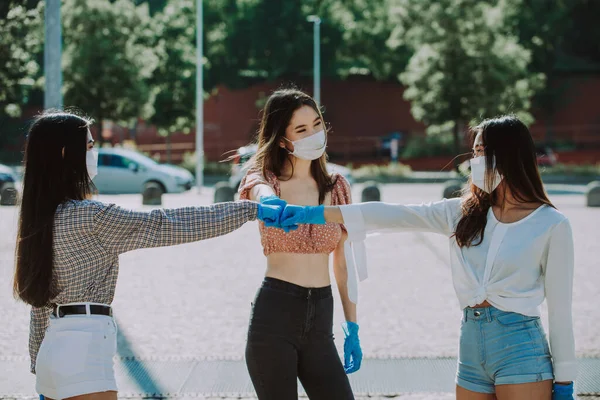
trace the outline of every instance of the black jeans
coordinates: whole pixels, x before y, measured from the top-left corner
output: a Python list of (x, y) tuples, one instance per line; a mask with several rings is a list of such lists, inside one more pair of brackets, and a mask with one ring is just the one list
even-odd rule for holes
[(331, 286), (320, 288), (307, 288), (276, 279), (266, 277), (254, 300), (247, 341), (246, 354), (246, 363), (255, 389), (260, 400), (293, 400), (298, 398), (297, 378), (301, 382), (310, 400), (353, 400), (354, 396), (335, 346), (332, 332), (333, 324), (333, 300)]

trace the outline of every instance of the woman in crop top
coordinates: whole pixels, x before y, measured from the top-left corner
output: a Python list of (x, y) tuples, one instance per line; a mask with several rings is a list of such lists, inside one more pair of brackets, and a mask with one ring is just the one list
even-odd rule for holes
[[(456, 386), (457, 399), (505, 400), (524, 399), (556, 400), (573, 399), (573, 382), (577, 375), (572, 318), (572, 302), (574, 259), (572, 230), (568, 219), (553, 206), (545, 193), (537, 166), (534, 143), (527, 127), (515, 117), (508, 116), (484, 121), (474, 129), (473, 158), (471, 162), (471, 184), (462, 198), (417, 205), (404, 205), (375, 202), (336, 207), (309, 207), (287, 206), (279, 222), (283, 227), (323, 220), (345, 224), (350, 235), (355, 231), (426, 231), (439, 233), (449, 238), (454, 288), (463, 311)], [(547, 300), (549, 319), (549, 344), (540, 322), (540, 305)]]
[[(344, 251), (345, 230), (341, 224), (305, 225), (284, 230), (276, 228), (277, 224), (260, 224), (259, 228), (267, 264), (266, 275), (253, 303), (246, 348), (246, 363), (259, 400), (286, 400), (297, 399), (297, 378), (301, 382), (310, 399), (345, 400), (354, 398), (346, 375), (359, 369), (362, 355), (358, 339), (358, 329), (355, 304), (349, 299), (347, 287), (347, 272)], [(239, 186), (240, 199), (260, 200), (264, 204), (342, 205), (351, 203), (349, 184), (341, 175), (328, 173), (326, 169), (326, 131), (321, 113), (315, 101), (303, 92), (293, 89), (275, 91), (268, 100), (263, 111), (258, 138), (258, 151), (250, 163), (249, 171)], [(335, 275), (346, 318), (345, 366), (341, 362), (335, 346), (332, 332), (333, 302), (329, 271), (329, 255), (332, 251)]]

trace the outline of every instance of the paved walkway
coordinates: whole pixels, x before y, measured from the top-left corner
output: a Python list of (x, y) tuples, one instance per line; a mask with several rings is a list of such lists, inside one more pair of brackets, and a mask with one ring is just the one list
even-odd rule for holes
[[(225, 237), (169, 248), (134, 251), (122, 256), (120, 276), (114, 304), (115, 313), (120, 323), (119, 356), (140, 358), (184, 356), (211, 358), (239, 358), (244, 352), (245, 338), (251, 302), (263, 276), (265, 262), (258, 236), (257, 225), (254, 221)], [(453, 289), (448, 264), (447, 239), (433, 234), (404, 233), (376, 236), (367, 241), (370, 278), (361, 285), (359, 312), (363, 350), (367, 358), (406, 358), (456, 357), (460, 312)], [(570, 219), (574, 229), (576, 257), (574, 316), (577, 356), (582, 357), (600, 357), (600, 308), (596, 304), (600, 294), (600, 272), (596, 258), (600, 251), (598, 228), (600, 209), (585, 208), (583, 195), (555, 195), (550, 198)], [(11, 286), (17, 217), (16, 208), (0, 207), (0, 304), (5, 322), (0, 329), (0, 357), (26, 357), (29, 320), (28, 308), (11, 297)], [(397, 184), (382, 186), (383, 201), (416, 203), (440, 199), (443, 185)], [(208, 204), (212, 202), (212, 190), (199, 195), (192, 191), (182, 195), (166, 195), (163, 202), (166, 207)], [(102, 196), (100, 200), (116, 202), (126, 207), (141, 208), (141, 196)], [(340, 327), (343, 317), (340, 303), (336, 295), (336, 313), (334, 317), (336, 342), (341, 353), (343, 333)], [(354, 187), (354, 199), (360, 199), (360, 184)]]
[[(117, 358), (115, 365), (116, 378), (121, 397), (128, 398), (185, 397), (216, 396), (245, 398), (254, 396), (254, 391), (243, 360), (224, 359), (216, 360), (188, 357), (146, 359), (132, 358)], [(368, 358), (364, 360), (362, 369), (349, 377), (355, 395), (360, 396), (376, 395), (397, 396), (415, 393), (431, 392), (451, 395), (455, 389), (456, 358), (439, 358), (379, 359)], [(27, 397), (33, 394), (34, 376), (27, 372), (28, 361), (25, 357), (0, 360), (0, 393), (10, 397)], [(589, 394), (600, 393), (600, 358), (591, 359), (580, 359), (580, 372), (575, 389), (581, 394)], [(300, 394), (304, 393), (299, 384)]]

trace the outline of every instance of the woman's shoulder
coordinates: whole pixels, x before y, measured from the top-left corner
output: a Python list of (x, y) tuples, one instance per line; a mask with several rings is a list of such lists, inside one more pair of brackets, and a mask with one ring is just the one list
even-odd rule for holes
[(253, 181), (262, 181), (270, 183), (274, 183), (278, 181), (277, 177), (272, 171), (268, 170), (264, 171), (264, 172), (258, 169), (252, 168), (245, 173), (244, 179), (246, 182)]
[(453, 198), (442, 198), (441, 200), (433, 201), (427, 203), (430, 208), (443, 210), (452, 215), (462, 214), (462, 208), (464, 199), (460, 197), (455, 197)]
[(546, 204), (539, 207), (541, 207), (538, 213), (536, 213), (540, 218), (546, 221), (552, 225), (556, 225), (560, 224), (565, 221), (569, 224), (569, 220), (567, 216), (555, 207)]
[(242, 180), (238, 189), (238, 193), (240, 194), (240, 199), (250, 200), (249, 196), (250, 191), (253, 187), (257, 185), (264, 184), (269, 186), (278, 194), (279, 183), (277, 178), (275, 174), (268, 170), (264, 173), (258, 169), (249, 169), (246, 173)]
[(105, 204), (96, 200), (88, 199), (84, 200), (67, 200), (60, 204), (57, 208), (57, 212), (84, 212), (87, 210), (94, 211), (101, 207), (105, 206)]
[(463, 215), (463, 205), (464, 199), (461, 197), (456, 197), (452, 198), (443, 198), (443, 199), (433, 203), (432, 204), (434, 208), (438, 208), (440, 211), (445, 213), (450, 224), (455, 227), (458, 223)]
[(352, 202), (351, 197), (351, 187), (349, 182), (342, 174), (336, 173), (332, 173), (331, 178), (333, 183), (332, 194), (332, 204), (337, 205), (349, 204)]
[(93, 227), (95, 218), (102, 210), (109, 205), (95, 200), (67, 200), (60, 204), (56, 209), (54, 222), (57, 234), (61, 232), (69, 232), (70, 235), (90, 231)]
[(57, 207), (56, 214), (56, 218), (63, 219), (80, 219), (82, 220), (87, 218), (94, 219), (101, 215), (118, 213), (123, 210), (126, 210), (113, 203), (106, 203), (96, 200), (88, 199), (90, 200), (68, 200), (62, 203)]

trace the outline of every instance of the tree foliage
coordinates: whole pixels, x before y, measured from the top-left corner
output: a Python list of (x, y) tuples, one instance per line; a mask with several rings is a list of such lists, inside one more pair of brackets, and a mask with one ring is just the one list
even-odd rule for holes
[[(600, 25), (594, 20), (600, 9), (600, 2), (593, 0), (318, 0), (292, 1), (244, 0), (204, 0), (204, 88), (209, 94), (219, 85), (240, 89), (260, 81), (292, 81), (309, 82), (313, 74), (313, 24), (306, 19), (310, 14), (321, 17), (321, 74), (324, 79), (337, 80), (359, 75), (378, 80), (400, 80), (406, 87), (406, 97), (411, 103), (414, 117), (432, 126), (431, 131), (458, 128), (473, 119), (512, 111), (530, 120), (531, 99), (551, 118), (562, 97), (562, 87), (552, 84), (561, 73), (573, 70), (597, 73), (600, 65)], [(64, 105), (79, 107), (99, 121), (108, 119), (127, 124), (139, 117), (149, 119), (163, 135), (176, 131), (188, 131), (194, 124), (196, 81), (196, 0), (62, 0)], [(43, 3), (39, 0), (5, 0), (0, 3), (0, 119), (19, 115), (43, 82)]]
[(153, 72), (148, 82), (153, 91), (154, 106), (155, 114), (150, 118), (150, 122), (156, 125), (161, 135), (166, 135), (171, 132), (180, 131), (187, 133), (194, 124), (196, 83), (196, 54), (195, 39), (196, 35), (195, 22), (195, 0), (173, 0), (164, 9), (156, 14), (153, 21), (154, 37), (153, 47), (158, 59), (157, 67)]
[(23, 109), (30, 101), (40, 83), (39, 80), (41, 71), (39, 58), (43, 35), (41, 15), (43, 8), (25, 1), (7, 1), (0, 4), (0, 158), (12, 163), (20, 160), (20, 153), (12, 151), (19, 148), (24, 136), (22, 124), (18, 118), (22, 115)]
[(0, 19), (0, 117), (20, 117), (22, 105), (27, 104), (29, 95), (36, 84), (40, 71), (40, 67), (37, 57), (41, 50), (43, 37), (41, 15), (43, 11), (41, 6), (29, 10), (25, 5), (15, 5), (7, 10), (0, 9), (0, 15), (4, 13), (4, 17)]
[(517, 36), (504, 29), (505, 8), (510, 4), (503, 2), (464, 0), (438, 0), (434, 1), (398, 0), (396, 13), (399, 23), (404, 29), (396, 32), (398, 40), (402, 40), (415, 50), (405, 71), (399, 77), (406, 87), (405, 98), (411, 102), (411, 112), (416, 119), (432, 126), (449, 125), (454, 126), (455, 148), (458, 154), (460, 147), (459, 127), (473, 120), (508, 113), (515, 113), (531, 123), (530, 100), (543, 85), (544, 74), (531, 72), (528, 68), (531, 58), (531, 52), (520, 45)]
[(345, 1), (333, 0), (328, 2), (330, 15), (337, 28), (343, 35), (337, 54), (337, 73), (340, 78), (358, 74), (370, 76), (377, 80), (396, 80), (397, 76), (404, 70), (412, 54), (412, 50), (405, 42), (398, 40), (394, 33), (396, 29), (396, 23), (390, 10), (393, 6), (393, 0), (383, 0), (377, 1), (363, 0)]
[(147, 7), (143, 6), (136, 7), (130, 0), (118, 0), (112, 4), (107, 1), (89, 1), (65, 0), (63, 7), (63, 31), (64, 39), (63, 62), (65, 105), (79, 107), (100, 123), (106, 119), (129, 125), (138, 117), (146, 118), (153, 114), (151, 92), (148, 81), (157, 65), (158, 59), (151, 45), (154, 33)]

